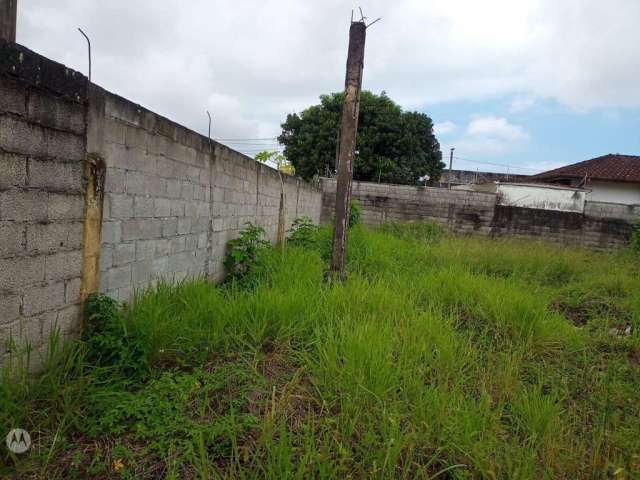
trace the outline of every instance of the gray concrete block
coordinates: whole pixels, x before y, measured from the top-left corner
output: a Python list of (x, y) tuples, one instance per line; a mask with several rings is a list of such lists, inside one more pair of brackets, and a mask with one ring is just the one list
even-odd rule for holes
[(9, 295), (3, 294), (0, 298), (0, 325), (5, 325), (10, 323), (17, 319), (20, 315), (20, 310), (22, 303), (22, 298), (18, 295)]
[(102, 226), (102, 230), (101, 235), (103, 246), (105, 243), (110, 244), (120, 243), (122, 237), (122, 221), (103, 221)]
[(124, 170), (129, 168), (130, 158), (131, 152), (126, 146), (115, 143), (106, 143), (105, 148), (106, 152), (105, 155), (106, 156), (105, 160), (107, 164), (108, 168), (115, 168)]
[(131, 240), (161, 238), (162, 221), (158, 219), (133, 219), (131, 220), (126, 220), (122, 222), (122, 239), (125, 241)]
[(50, 193), (48, 197), (47, 210), (47, 216), (49, 220), (84, 220), (84, 196), (62, 193)]
[(83, 222), (60, 222), (56, 223), (51, 223), (28, 225), (26, 234), (27, 244), (27, 251), (32, 252), (52, 252), (61, 250), (76, 249), (80, 249), (82, 242), (83, 226)]
[(80, 300), (81, 278), (75, 278), (69, 279), (65, 281), (65, 303), (67, 304), (78, 303)]
[(23, 186), (26, 184), (27, 176), (27, 162), (26, 157), (23, 156), (0, 152), (0, 191), (15, 186)]
[(145, 283), (151, 279), (153, 275), (153, 259), (146, 259), (144, 260), (136, 261), (133, 265), (133, 281), (134, 285), (140, 285), (141, 283)]
[(116, 168), (108, 168), (106, 172), (105, 181), (105, 192), (116, 193), (124, 193), (126, 189), (126, 171), (122, 169)]
[(155, 209), (155, 217), (166, 217), (171, 216), (171, 200), (162, 198), (156, 198), (154, 203)]
[(134, 217), (134, 197), (122, 194), (114, 194), (110, 193), (105, 196), (109, 199), (110, 209), (110, 218), (117, 219), (119, 218), (124, 219), (129, 219)]
[(166, 218), (162, 220), (162, 237), (172, 237), (177, 235), (178, 227), (178, 218)]
[(170, 212), (170, 216), (181, 217), (185, 216), (185, 202), (181, 200), (170, 200), (170, 206), (171, 210)]
[(135, 257), (136, 261), (151, 259), (155, 256), (157, 240), (139, 240), (135, 242)]
[(2, 76), (0, 79), (0, 111), (5, 112), (9, 112), (21, 116), (26, 116), (26, 104), (27, 92), (26, 85), (18, 83), (19, 82), (7, 76)]
[(31, 188), (39, 188), (54, 191), (59, 191), (80, 193), (84, 191), (83, 182), (83, 166), (81, 162), (62, 162), (50, 160), (29, 159), (29, 172), (28, 183)]
[(183, 235), (183, 234), (187, 234), (191, 232), (192, 220), (191, 218), (187, 217), (181, 217), (183, 218), (178, 218), (178, 234)]
[(153, 198), (147, 197), (136, 196), (134, 199), (134, 216), (139, 218), (142, 217), (155, 217), (155, 203)]
[(76, 250), (77, 251), (58, 253), (47, 256), (45, 260), (45, 280), (57, 280), (66, 279), (74, 277), (80, 277), (82, 273), (82, 266), (83, 260), (82, 251)]
[(27, 108), (27, 116), (29, 120), (47, 127), (72, 132), (78, 135), (83, 135), (85, 130), (85, 106), (79, 103), (65, 101), (59, 98), (46, 93), (32, 89), (28, 95)]
[(0, 289), (7, 289), (11, 290), (26, 285), (35, 283), (44, 280), (45, 264), (45, 256), (35, 256), (33, 257), (21, 257), (0, 259)]
[(172, 199), (177, 199), (181, 198), (182, 192), (182, 183), (178, 180), (172, 179), (168, 179), (166, 185), (166, 196)]
[(84, 137), (80, 135), (48, 129), (46, 133), (46, 156), (65, 160), (83, 162), (85, 155), (85, 150)]
[(16, 254), (24, 251), (26, 247), (26, 225), (22, 223), (6, 221), (0, 221), (0, 257), (3, 257)]
[(107, 285), (109, 289), (122, 288), (131, 286), (132, 282), (132, 264), (129, 264), (121, 267), (117, 267), (110, 269), (107, 273)]
[(53, 310), (65, 304), (65, 287), (64, 282), (57, 282), (55, 283), (30, 287), (25, 290), (23, 302), (23, 312), (25, 316), (32, 316), (49, 310)]
[(129, 243), (124, 243), (116, 244), (113, 253), (113, 266), (121, 266), (135, 261), (136, 255), (136, 244), (133, 242)]
[(43, 221), (47, 220), (47, 208), (48, 194), (47, 192), (17, 189), (6, 190), (0, 193), (0, 220), (29, 221)]
[(146, 186), (146, 177), (143, 173), (137, 172), (127, 171), (126, 176), (126, 192), (131, 195), (144, 195), (147, 193)]

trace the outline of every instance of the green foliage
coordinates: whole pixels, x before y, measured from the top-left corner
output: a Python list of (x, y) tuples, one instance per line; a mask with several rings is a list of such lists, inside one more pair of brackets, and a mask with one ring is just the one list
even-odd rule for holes
[(442, 238), (446, 232), (444, 228), (438, 224), (433, 222), (400, 223), (394, 222), (388, 222), (379, 227), (380, 231), (387, 233), (401, 239), (409, 240), (411, 239), (426, 242), (433, 242)]
[(289, 175), (295, 175), (295, 169), (291, 163), (287, 161), (285, 157), (281, 154), (276, 151), (262, 151), (255, 154), (254, 159), (262, 163), (268, 164), (269, 162), (273, 162), (278, 170)]
[[(383, 92), (379, 95), (363, 90), (361, 97), (356, 148), (358, 152), (354, 162), (354, 179), (358, 180), (415, 185), (420, 177), (428, 174), (433, 182), (438, 180), (444, 167), (440, 146), (433, 132), (433, 122), (426, 114), (415, 112), (405, 112)], [(322, 176), (335, 169), (336, 150), (343, 102), (343, 92), (320, 96), (320, 104), (309, 107), (300, 114), (290, 114), (282, 125), (282, 133), (277, 140), (285, 146), (284, 155), (295, 168), (298, 174), (309, 181), (315, 174)]]
[(362, 212), (362, 207), (357, 199), (352, 199), (350, 205), (348, 224), (350, 228), (360, 223)]
[[(93, 368), (101, 370), (114, 370), (123, 378), (130, 382), (136, 382), (145, 378), (149, 371), (148, 351), (146, 343), (133, 332), (129, 332), (119, 305), (116, 301), (102, 294), (91, 294), (85, 302), (83, 339), (86, 347), (86, 360)], [(113, 377), (113, 371), (107, 374)]]
[(310, 217), (303, 216), (295, 219), (289, 231), (288, 230), (289, 235), (287, 240), (291, 245), (296, 246), (308, 247), (315, 244), (317, 232), (319, 227), (315, 225)]
[(631, 236), (630, 246), (635, 252), (640, 254), (640, 223), (639, 223), (635, 225), (635, 226)]
[[(90, 300), (92, 320), (81, 341), (54, 355), (42, 376), (32, 379), (6, 374), (0, 384), (0, 428), (22, 425), (32, 432), (36, 444), (29, 455), (17, 457), (0, 448), (0, 478), (332, 478), (633, 478), (640, 467), (640, 404), (635, 401), (640, 384), (637, 371), (640, 354), (640, 262), (629, 250), (607, 253), (562, 248), (538, 242), (445, 236), (432, 224), (406, 226), (388, 225), (371, 231), (358, 224), (350, 232), (347, 282), (324, 282), (325, 263), (322, 256), (331, 243), (331, 230), (322, 227), (303, 248), (265, 249), (245, 277), (256, 284), (250, 291), (232, 282), (222, 288), (201, 280), (157, 287), (138, 294), (130, 308), (97, 297)], [(127, 369), (110, 367), (134, 356), (140, 342), (148, 354), (150, 373), (134, 383)], [(109, 345), (130, 351), (112, 357), (103, 350)], [(628, 324), (634, 326), (629, 335), (613, 333)], [(119, 346), (112, 338), (118, 332), (128, 340)]]
[(227, 247), (228, 252), (225, 258), (224, 264), (230, 278), (239, 280), (243, 278), (257, 265), (259, 256), (261, 252), (270, 247), (270, 243), (264, 239), (265, 233), (263, 228), (248, 222), (245, 225), (245, 229), (241, 231), (239, 237), (228, 242)]

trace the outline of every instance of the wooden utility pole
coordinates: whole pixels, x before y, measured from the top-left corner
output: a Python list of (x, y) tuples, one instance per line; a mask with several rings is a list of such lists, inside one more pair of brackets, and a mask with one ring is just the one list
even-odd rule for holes
[(345, 279), (345, 266), (347, 247), (348, 224), (351, 200), (351, 190), (353, 171), (353, 159), (355, 151), (363, 68), (366, 31), (367, 26), (363, 20), (351, 23), (349, 34), (349, 42), (345, 82), (345, 92), (341, 123), (337, 172), (336, 206), (332, 253), (331, 272), (342, 279)]
[(0, 39), (15, 42), (16, 40), (17, 7), (17, 0), (0, 0)]

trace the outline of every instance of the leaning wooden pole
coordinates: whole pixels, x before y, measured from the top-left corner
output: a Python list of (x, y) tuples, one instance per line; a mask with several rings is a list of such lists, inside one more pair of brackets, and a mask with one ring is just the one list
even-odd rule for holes
[(335, 220), (332, 250), (331, 272), (342, 280), (346, 277), (345, 266), (347, 251), (348, 224), (351, 198), (351, 189), (353, 173), (353, 159), (355, 152), (359, 110), (360, 95), (362, 80), (366, 31), (367, 27), (363, 21), (351, 23), (349, 34), (349, 43), (346, 70), (344, 100), (341, 123), (338, 159)]

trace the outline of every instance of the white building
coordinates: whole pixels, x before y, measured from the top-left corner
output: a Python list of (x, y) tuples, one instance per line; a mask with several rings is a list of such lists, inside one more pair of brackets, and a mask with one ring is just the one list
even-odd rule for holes
[(534, 181), (581, 188), (587, 191), (587, 201), (607, 202), (632, 205), (640, 205), (640, 156), (609, 154), (535, 175), (529, 178)]

